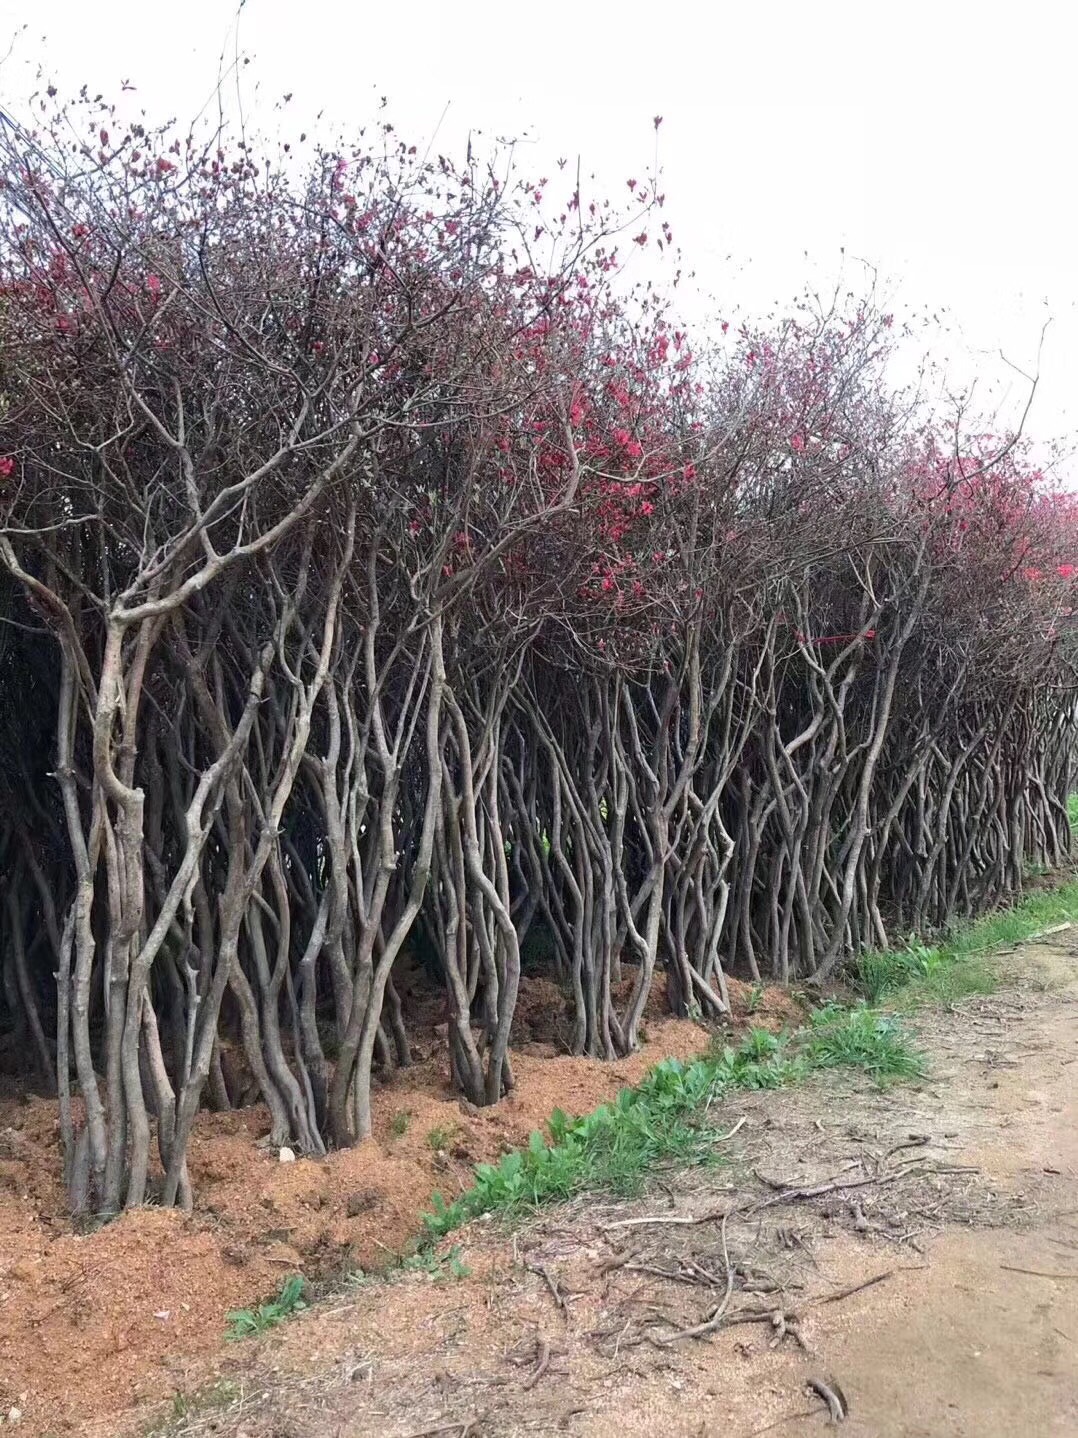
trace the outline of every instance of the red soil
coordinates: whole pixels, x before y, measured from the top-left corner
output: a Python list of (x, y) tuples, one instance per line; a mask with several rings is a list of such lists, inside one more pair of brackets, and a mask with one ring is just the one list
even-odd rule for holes
[[(468, 1183), (472, 1166), (526, 1140), (557, 1108), (583, 1114), (637, 1080), (663, 1056), (693, 1057), (706, 1046), (709, 1034), (692, 1022), (660, 1017), (661, 1003), (651, 1000), (645, 1023), (647, 1041), (640, 1052), (614, 1065), (554, 1054), (563, 1002), (554, 984), (525, 979), (513, 1058), (516, 1091), (494, 1109), (475, 1110), (451, 1093), (442, 1049), (393, 1077), (376, 1094), (375, 1138), (352, 1150), (286, 1164), (259, 1143), (268, 1126), (262, 1108), (201, 1115), (191, 1142), (190, 1166), (197, 1202), (193, 1216), (148, 1207), (86, 1234), (73, 1231), (60, 1178), (59, 1130), (55, 1103), (37, 1099), (0, 1101), (0, 1417), (18, 1407), (22, 1433), (67, 1434), (196, 1382), (223, 1347), (228, 1312), (274, 1294), (288, 1273), (328, 1276), (350, 1265), (377, 1267), (409, 1241), (435, 1189), (452, 1196)], [(766, 994), (747, 1021), (777, 1026), (797, 1013), (787, 995)], [(734, 1007), (744, 1024), (749, 987), (732, 984)]]

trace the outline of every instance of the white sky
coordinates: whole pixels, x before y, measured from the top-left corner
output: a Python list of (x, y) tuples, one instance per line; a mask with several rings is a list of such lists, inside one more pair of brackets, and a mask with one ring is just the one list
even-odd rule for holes
[[(791, 297), (808, 278), (827, 287), (853, 255), (876, 265), (897, 310), (946, 314), (949, 333), (934, 339), (935, 355), (962, 386), (977, 375), (979, 404), (1013, 422), (1025, 401), (1024, 387), (998, 356), (1032, 371), (1044, 320), (1051, 316), (1029, 432), (1040, 441), (1067, 440), (1062, 474), (1078, 483), (1078, 40), (1078, 20), (1067, 0), (1024, 0), (1021, 4), (966, 0), (773, 0), (769, 3), (674, 0), (514, 5), (489, 1), (248, 0), (239, 25), (240, 47), (255, 60), (244, 76), (249, 119), (288, 91), (297, 131), (324, 108), (327, 129), (355, 128), (374, 117), (381, 94), (398, 129), (420, 145), (437, 130), (439, 148), (458, 152), (469, 129), (531, 139), (523, 163), (545, 174), (559, 154), (577, 158), (618, 196), (627, 177), (645, 173), (654, 155), (653, 116), (661, 113), (660, 152), (669, 221), (701, 288), (724, 314), (762, 312)], [(39, 63), (64, 89), (83, 83), (111, 95), (129, 80), (153, 118), (191, 119), (214, 88), (222, 47), (234, 48), (235, 0), (0, 0), (0, 48), (25, 23), (0, 76), (0, 99), (19, 114)], [(685, 295), (690, 320), (707, 313), (705, 300)]]

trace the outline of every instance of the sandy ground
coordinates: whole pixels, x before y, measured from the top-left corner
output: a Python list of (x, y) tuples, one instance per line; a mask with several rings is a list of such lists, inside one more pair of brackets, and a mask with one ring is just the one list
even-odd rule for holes
[[(332, 1299), (266, 1338), (234, 1347), (212, 1383), (173, 1398), (173, 1416), (162, 1406), (162, 1434), (240, 1438), (491, 1438), (562, 1433), (583, 1438), (752, 1438), (766, 1432), (784, 1438), (827, 1431), (834, 1415), (852, 1438), (1074, 1438), (1078, 1424), (1078, 929), (1002, 959), (1014, 980), (1000, 994), (917, 1020), (932, 1067), (926, 1083), (885, 1091), (834, 1073), (792, 1092), (746, 1096), (721, 1114), (723, 1166), (656, 1177), (649, 1198), (632, 1203), (582, 1202), (507, 1236), (479, 1223), (457, 1237), (470, 1277), (367, 1284)], [(82, 1431), (103, 1438), (118, 1429), (99, 1425)]]

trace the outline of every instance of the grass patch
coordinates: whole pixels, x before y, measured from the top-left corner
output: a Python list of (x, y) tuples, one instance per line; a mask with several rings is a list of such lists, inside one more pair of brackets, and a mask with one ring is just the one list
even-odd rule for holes
[(687, 1064), (673, 1058), (660, 1063), (635, 1087), (622, 1089), (615, 1100), (576, 1120), (557, 1109), (547, 1124), (547, 1137), (534, 1131), (526, 1148), (507, 1153), (499, 1163), (477, 1166), (472, 1186), (449, 1204), (438, 1193), (424, 1222), (427, 1241), (439, 1239), (471, 1219), (492, 1212), (508, 1216), (595, 1189), (630, 1196), (640, 1191), (646, 1178), (664, 1164), (688, 1165), (720, 1161), (707, 1115), (714, 1100), (734, 1091), (780, 1088), (815, 1070), (843, 1066), (860, 1068), (881, 1082), (922, 1074), (922, 1060), (909, 1044), (897, 1019), (861, 1006), (846, 1011), (833, 1007), (822, 1011), (813, 1023), (789, 1035), (776, 1036), (763, 1029), (752, 1029), (737, 1047), (714, 1045), (707, 1056)]
[(448, 1252), (440, 1253), (428, 1246), (421, 1245), (412, 1251), (398, 1254), (388, 1266), (372, 1270), (354, 1269), (347, 1274), (347, 1286), (354, 1288), (391, 1285), (411, 1276), (422, 1275), (433, 1283), (444, 1283), (470, 1277), (471, 1270), (463, 1260), (459, 1246), (453, 1245)]
[(306, 1308), (306, 1283), (302, 1275), (293, 1275), (285, 1280), (276, 1299), (253, 1308), (232, 1311), (228, 1315), (229, 1330), (227, 1336), (229, 1340), (236, 1341), (263, 1333)]
[(192, 1393), (177, 1390), (172, 1395), (170, 1416), (155, 1423), (146, 1430), (146, 1438), (167, 1438), (196, 1418), (227, 1407), (242, 1396), (242, 1390), (234, 1381), (220, 1380), (211, 1386)]
[(449, 1127), (437, 1126), (428, 1131), (426, 1141), (429, 1147), (436, 1153), (447, 1151), (451, 1146), (457, 1131), (455, 1126)]
[(1078, 881), (1031, 893), (1011, 908), (992, 913), (955, 931), (933, 947), (912, 941), (903, 949), (865, 954), (854, 964), (852, 972), (856, 988), (869, 1002), (909, 1008), (928, 1003), (947, 1005), (969, 994), (991, 993), (999, 983), (990, 952), (1025, 940), (1055, 924), (1078, 920)]
[(804, 1054), (809, 1067), (815, 1069), (847, 1066), (860, 1068), (882, 1083), (923, 1077), (925, 1070), (923, 1057), (911, 1047), (896, 1017), (862, 1005), (851, 1009), (829, 1005), (813, 1013), (804, 1035)]
[(960, 954), (948, 945), (929, 947), (919, 943), (910, 943), (905, 949), (864, 954), (853, 966), (854, 985), (870, 1004), (885, 1003), (906, 1009), (930, 1003), (946, 1006), (965, 996), (994, 991), (997, 980), (991, 965), (981, 956), (969, 953)]

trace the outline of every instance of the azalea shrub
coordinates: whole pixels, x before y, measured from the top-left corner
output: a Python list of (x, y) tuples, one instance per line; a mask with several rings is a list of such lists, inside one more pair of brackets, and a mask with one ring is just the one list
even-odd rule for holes
[(22, 1066), (56, 1096), (72, 1204), (106, 1214), (148, 1198), (189, 1205), (188, 1142), (201, 1107), (264, 1102), (273, 1140), (313, 1155), (371, 1134), (372, 1077), (410, 1063), (414, 1019), (393, 978), (403, 957), (422, 958), (445, 997), (447, 1071), (473, 1103), (496, 1103), (512, 1086), (512, 1029), (522, 967), (537, 962), (564, 988), (570, 1050), (610, 1060), (634, 1050), (657, 975), (676, 1014), (718, 1018), (730, 1009), (727, 977), (822, 983), (852, 955), (984, 910), (1069, 853), (1074, 715), (1075, 509), (1031, 463), (1021, 436), (965, 433), (889, 380), (896, 328), (870, 297), (794, 307), (787, 318), (692, 340), (652, 285), (630, 283), (632, 256), (674, 244), (654, 183), (633, 183), (627, 210), (588, 199), (569, 172), (529, 182), (508, 162), (417, 155), (387, 124), (334, 151), (301, 146), (264, 159), (252, 142), (127, 126), (87, 95), (31, 132), (0, 131), (0, 689), (1, 1023)]

